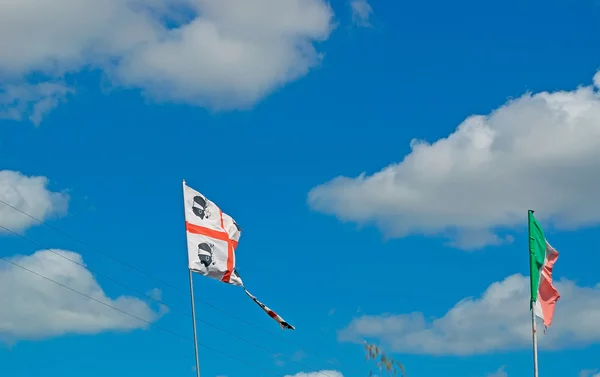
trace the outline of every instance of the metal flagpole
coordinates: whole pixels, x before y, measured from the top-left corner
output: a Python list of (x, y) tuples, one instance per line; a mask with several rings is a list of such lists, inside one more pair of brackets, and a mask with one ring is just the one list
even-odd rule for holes
[(534, 311), (532, 306), (531, 312), (532, 314), (532, 322), (533, 344), (533, 350), (534, 372), (534, 377), (538, 377), (538, 358), (537, 341), (537, 337), (536, 320)]
[[(534, 308), (534, 302), (530, 300), (530, 307), (532, 318), (532, 328), (533, 350), (534, 373), (534, 377), (538, 377), (538, 360), (537, 333), (536, 318)], [(532, 274), (533, 262), (534, 264), (533, 258), (531, 254), (531, 217), (534, 212), (533, 210), (528, 210), (528, 247), (530, 263), (530, 280), (532, 289), (533, 289)], [(530, 293), (533, 294), (533, 291)]]
[[(197, 334), (196, 327), (196, 322), (195, 309), (194, 300), (193, 281), (192, 270), (188, 268), (189, 274), (190, 289), (191, 299), (192, 317), (193, 325), (194, 340), (195, 352), (195, 357), (197, 377), (200, 377), (199, 361), (198, 350)], [(537, 371), (535, 376), (537, 377)]]
[[(197, 377), (200, 377), (199, 358), (198, 346), (197, 337), (196, 320), (194, 292), (193, 287), (193, 274), (188, 264), (189, 279), (191, 300), (192, 319), (193, 325), (193, 330), (195, 353), (195, 357), (196, 369)], [(185, 216), (185, 189), (186, 183), (183, 179), (184, 201), (184, 218)]]

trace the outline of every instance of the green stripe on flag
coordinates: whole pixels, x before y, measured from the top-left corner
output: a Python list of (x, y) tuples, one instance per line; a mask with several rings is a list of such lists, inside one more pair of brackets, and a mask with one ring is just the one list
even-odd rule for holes
[(530, 264), (531, 304), (537, 300), (538, 291), (541, 269), (544, 265), (546, 254), (546, 242), (542, 228), (533, 215), (533, 210), (528, 210), (529, 228), (529, 242)]

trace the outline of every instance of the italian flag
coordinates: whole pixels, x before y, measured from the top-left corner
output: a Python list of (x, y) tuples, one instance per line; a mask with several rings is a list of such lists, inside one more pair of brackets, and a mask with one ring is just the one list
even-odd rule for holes
[(530, 263), (531, 303), (531, 308), (537, 316), (543, 320), (545, 327), (549, 327), (551, 325), (554, 312), (555, 303), (559, 300), (560, 296), (557, 290), (552, 283), (552, 269), (558, 257), (558, 252), (549, 244), (544, 235), (542, 228), (533, 215), (533, 210), (528, 211), (529, 225), (529, 241)]

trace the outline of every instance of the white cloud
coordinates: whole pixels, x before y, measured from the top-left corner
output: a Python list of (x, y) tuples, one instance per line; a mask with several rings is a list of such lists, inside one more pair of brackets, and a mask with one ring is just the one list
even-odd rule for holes
[(42, 0), (7, 0), (0, 15), (0, 84), (21, 82), (32, 76), (60, 79), (66, 74), (90, 68), (103, 70), (115, 85), (139, 88), (156, 99), (180, 101), (220, 109), (242, 108), (250, 106), (264, 96), (287, 83), (303, 76), (321, 60), (315, 44), (328, 38), (333, 26), (333, 12), (326, 0), (148, 0), (57, 0), (50, 2)]
[[(86, 334), (93, 334), (105, 331), (124, 331), (147, 327), (147, 324), (44, 279), (9, 263), (0, 260), (0, 339), (10, 342), (26, 339), (35, 340), (58, 336), (69, 333)], [(58, 256), (47, 250), (41, 250), (30, 256), (19, 256), (9, 259), (26, 268), (103, 302), (150, 322), (156, 321), (161, 315), (161, 311), (156, 312), (144, 302), (134, 297), (121, 296), (114, 299), (108, 297), (90, 272), (85, 268)], [(67, 258), (83, 264), (82, 257), (77, 253), (61, 250), (51, 250)]]
[(298, 350), (292, 355), (291, 360), (297, 362), (304, 360), (307, 356), (307, 354), (301, 350)]
[(276, 366), (281, 367), (285, 366), (286, 365), (286, 361), (283, 359), (281, 355), (277, 354), (275, 355), (274, 356), (274, 362)]
[[(355, 178), (338, 177), (311, 190), (308, 197), (309, 205), (316, 210), (337, 216), (340, 220), (361, 223), (376, 223), (389, 237), (400, 237), (412, 234), (441, 234), (452, 238), (456, 246), (468, 249), (508, 241), (496, 233), (526, 223), (526, 210), (534, 209), (538, 218), (560, 228), (587, 226), (600, 223), (600, 201), (594, 200), (600, 190), (600, 175), (596, 174), (600, 167), (600, 93), (597, 86), (584, 86), (571, 91), (545, 92), (524, 95), (507, 103), (486, 116), (471, 116), (461, 123), (454, 133), (431, 144), (415, 140), (411, 142), (412, 152), (404, 157), (401, 162), (393, 164), (372, 175), (362, 174)], [(597, 85), (600, 81), (599, 73), (593, 78)]]
[(508, 377), (507, 373), (505, 371), (504, 366), (501, 366), (496, 372), (488, 374), (487, 377)]
[(343, 377), (342, 373), (338, 371), (332, 370), (321, 370), (323, 371), (311, 372), (301, 372), (294, 375), (287, 375), (284, 377)]
[(350, 5), (352, 12), (352, 19), (355, 24), (360, 26), (367, 27), (371, 25), (369, 19), (373, 12), (371, 5), (365, 0), (351, 0)]
[[(54, 215), (60, 215), (66, 213), (69, 198), (65, 193), (51, 192), (47, 187), (49, 182), (47, 178), (42, 176), (26, 176), (19, 172), (7, 170), (0, 170), (0, 199), (14, 207), (40, 220), (44, 220)], [(31, 218), (0, 202), (0, 225), (16, 232), (20, 232), (33, 225), (39, 224), (38, 222)], [(0, 233), (5, 232), (1, 228)]]
[[(481, 354), (514, 349), (525, 349), (531, 346), (531, 317), (529, 309), (529, 278), (519, 274), (515, 274), (491, 285), (480, 298), (464, 298), (440, 318), (430, 318), (419, 312), (394, 315), (366, 315), (355, 319), (344, 329), (338, 333), (339, 341), (360, 342), (365, 338), (377, 338), (395, 352), (418, 354), (445, 355), (466, 355)], [(600, 328), (597, 324), (600, 317), (600, 283), (593, 287), (582, 287), (569, 280), (562, 279), (555, 284), (562, 297), (557, 305), (553, 323), (545, 336), (540, 330), (539, 341), (540, 348), (556, 349), (589, 344), (600, 341)]]
[(146, 293), (146, 295), (154, 300), (158, 301), (162, 301), (162, 292), (161, 290), (157, 288), (153, 288), (153, 289)]
[(68, 94), (73, 93), (72, 89), (59, 82), (43, 82), (36, 84), (23, 84), (19, 85), (9, 84), (0, 87), (0, 118), (16, 120), (22, 120), (23, 116), (27, 116), (30, 121), (37, 126), (41, 123), (43, 116), (52, 110), (60, 103), (65, 101)]

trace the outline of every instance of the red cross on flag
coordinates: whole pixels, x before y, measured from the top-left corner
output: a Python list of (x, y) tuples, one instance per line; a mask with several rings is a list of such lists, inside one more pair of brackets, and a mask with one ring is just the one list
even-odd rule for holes
[(217, 279), (229, 284), (244, 286), (242, 281), (235, 271), (235, 252), (241, 232), (232, 217), (222, 212), (214, 203), (198, 192), (184, 184), (184, 196), (189, 268), (193, 271), (212, 278)]
[[(184, 201), (189, 269), (208, 277), (230, 284), (244, 287), (242, 280), (236, 269), (235, 251), (237, 247), (241, 233), (241, 229), (232, 217), (222, 212), (216, 204), (197, 191), (187, 186), (184, 181)], [(250, 298), (254, 301), (272, 318), (278, 322), (283, 329), (295, 329), (292, 326), (246, 291)]]

